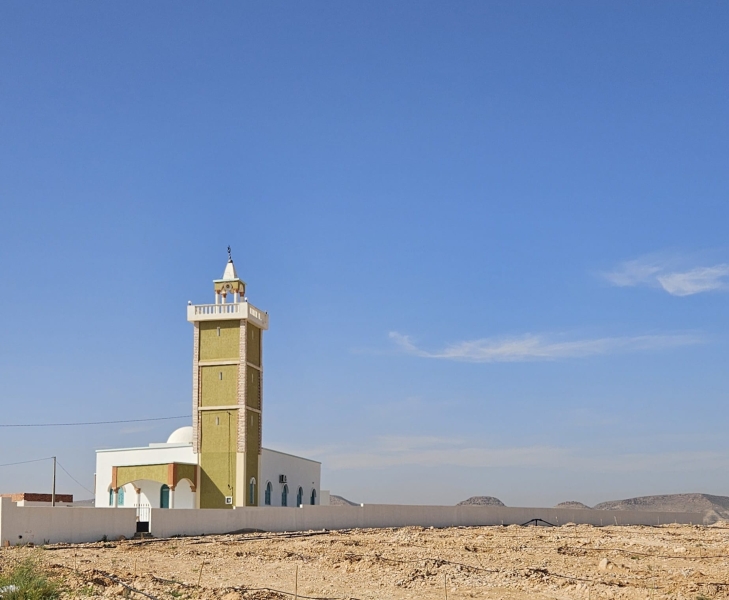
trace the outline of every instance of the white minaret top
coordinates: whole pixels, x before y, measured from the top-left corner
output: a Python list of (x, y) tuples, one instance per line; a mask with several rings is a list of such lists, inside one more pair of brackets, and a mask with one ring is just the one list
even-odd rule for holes
[(232, 258), (229, 259), (226, 265), (222, 280), (227, 281), (239, 280), (238, 278)]
[(221, 320), (248, 319), (262, 329), (268, 329), (268, 314), (249, 304), (245, 295), (245, 282), (238, 277), (232, 258), (230, 246), (228, 249), (228, 261), (225, 268), (222, 279), (214, 280), (215, 294), (215, 304), (207, 305), (187, 305), (187, 320), (193, 322), (215, 320)]

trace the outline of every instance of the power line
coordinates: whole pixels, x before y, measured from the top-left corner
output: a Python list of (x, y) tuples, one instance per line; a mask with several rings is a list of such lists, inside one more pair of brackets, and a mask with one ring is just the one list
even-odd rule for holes
[(69, 473), (61, 463), (57, 461), (58, 466), (75, 482), (81, 487), (87, 491), (92, 494), (96, 493), (88, 488), (87, 488)]
[[(15, 462), (11, 463), (0, 464), (0, 467), (4, 467), (18, 465), (40, 462), (53, 459), (53, 457), (46, 457), (32, 460)], [(93, 495), (95, 493), (81, 483), (74, 477), (70, 473), (58, 460), (57, 465), (76, 483), (81, 487)]]
[(52, 423), (30, 424), (0, 424), (0, 428), (22, 428), (45, 427), (55, 427), (78, 426), (116, 424), (158, 421), (172, 420), (186, 418), (191, 418), (191, 415), (183, 415), (179, 416), (140, 419), (118, 420), (107, 421), (87, 422)]
[(3, 464), (0, 464), (0, 467), (12, 466), (17, 465), (32, 463), (39, 462), (47, 460), (51, 460), (53, 457), (44, 457), (46, 458), (41, 458), (32, 460), (16, 462)]

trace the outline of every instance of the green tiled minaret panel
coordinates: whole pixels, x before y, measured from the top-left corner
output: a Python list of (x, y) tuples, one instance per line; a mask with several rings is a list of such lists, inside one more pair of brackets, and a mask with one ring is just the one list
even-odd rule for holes
[(199, 361), (220, 360), (238, 360), (240, 357), (240, 321), (204, 321), (199, 323), (200, 335), (200, 344)]
[(237, 404), (238, 384), (238, 365), (217, 365), (215, 366), (204, 366), (200, 367), (200, 406), (204, 407), (223, 406), (230, 407)]
[(205, 411), (201, 414), (200, 491), (200, 508), (233, 508), (225, 503), (225, 496), (233, 496), (235, 502), (236, 455), (235, 451), (237, 436), (237, 411)]

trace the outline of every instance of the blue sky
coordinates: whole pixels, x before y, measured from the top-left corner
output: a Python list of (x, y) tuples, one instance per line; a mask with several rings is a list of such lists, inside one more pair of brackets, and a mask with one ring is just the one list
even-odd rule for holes
[[(572, 499), (590, 503), (633, 495), (698, 491), (729, 495), (729, 445), (726, 434), (729, 262), (727, 235), (729, 175), (729, 6), (722, 2), (446, 2), (135, 4), (5, 2), (0, 7), (0, 314), (5, 316), (0, 348), (1, 423), (131, 419), (188, 414), (191, 402), (191, 326), (185, 321), (185, 305), (212, 301), (212, 279), (221, 276), (229, 243), (252, 302), (272, 315), (265, 345), (264, 444), (323, 460), (323, 487), (361, 502), (454, 503), (474, 494), (496, 495), (509, 505), (544, 505)], [(93, 485), (94, 449), (161, 442), (182, 421), (60, 429), (0, 430), (0, 463), (55, 455), (87, 489)], [(1, 469), (0, 491), (42, 491), (48, 487), (50, 465), (42, 462)], [(89, 493), (61, 473), (58, 488), (85, 498)]]

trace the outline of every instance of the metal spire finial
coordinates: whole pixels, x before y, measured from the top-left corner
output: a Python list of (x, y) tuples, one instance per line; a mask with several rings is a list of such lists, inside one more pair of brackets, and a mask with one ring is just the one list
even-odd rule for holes
[(231, 247), (232, 246), (228, 245), (227, 250), (229, 258), (229, 262), (233, 262), (232, 260)]

